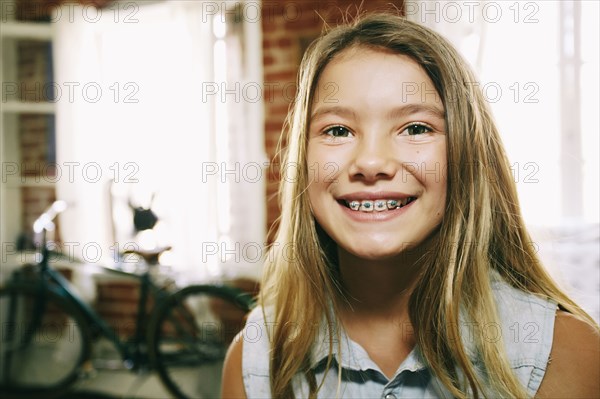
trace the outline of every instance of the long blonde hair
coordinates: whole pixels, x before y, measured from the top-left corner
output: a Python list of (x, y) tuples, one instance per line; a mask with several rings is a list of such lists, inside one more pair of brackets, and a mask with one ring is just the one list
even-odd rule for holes
[[(490, 271), (495, 270), (511, 285), (521, 290), (555, 300), (564, 309), (594, 324), (593, 320), (558, 287), (544, 269), (535, 252), (520, 212), (516, 188), (507, 158), (487, 104), (477, 87), (475, 77), (457, 52), (444, 38), (427, 28), (390, 14), (371, 14), (352, 23), (334, 28), (312, 44), (304, 55), (299, 71), (297, 96), (286, 122), (282, 137), (287, 143), (283, 156), (280, 189), (281, 217), (278, 231), (266, 262), (261, 293), (261, 304), (274, 306), (271, 360), (271, 391), (274, 398), (294, 398), (292, 379), (299, 374), (307, 379), (311, 397), (316, 397), (319, 387), (310, 367), (310, 350), (316, 336), (315, 323), (324, 319), (330, 324), (336, 315), (330, 313), (331, 299), (340, 297), (336, 267), (336, 245), (319, 227), (312, 214), (306, 190), (310, 182), (306, 161), (309, 114), (319, 76), (325, 67), (338, 53), (350, 47), (378, 48), (409, 56), (421, 66), (434, 84), (445, 106), (447, 134), (447, 182), (446, 209), (434, 250), (426, 260), (409, 303), (409, 313), (419, 348), (432, 372), (455, 397), (477, 396), (492, 392), (503, 396), (522, 397), (527, 395), (511, 369), (502, 345), (479, 338), (475, 343), (488, 378), (484, 382), (477, 372), (460, 338), (459, 309), (464, 309), (468, 317), (484, 325), (499, 323), (489, 279)], [(330, 336), (330, 364), (332, 359), (334, 337)]]

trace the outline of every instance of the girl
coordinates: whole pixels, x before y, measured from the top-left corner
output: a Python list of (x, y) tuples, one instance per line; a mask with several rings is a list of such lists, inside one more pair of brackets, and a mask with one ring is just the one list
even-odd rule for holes
[(370, 15), (350, 25), (335, 28), (311, 45), (303, 59), (299, 74), (298, 97), (286, 123), (287, 143), (284, 165), (301, 164), (301, 168), (284, 167), (280, 190), (282, 213), (277, 237), (267, 260), (259, 306), (249, 316), (245, 331), (230, 349), (224, 370), (223, 397), (298, 398), (502, 397), (591, 397), (599, 395), (599, 328), (588, 315), (561, 291), (539, 263), (520, 214), (515, 185), (501, 141), (487, 106), (468, 67), (449, 43), (432, 31), (393, 15)]

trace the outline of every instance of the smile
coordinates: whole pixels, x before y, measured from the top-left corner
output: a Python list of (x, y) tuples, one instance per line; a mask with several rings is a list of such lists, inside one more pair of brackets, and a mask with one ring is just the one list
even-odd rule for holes
[(343, 199), (342, 204), (354, 211), (365, 212), (379, 212), (401, 208), (409, 204), (417, 198), (415, 197), (407, 197), (402, 199), (386, 199), (364, 200), (361, 201), (357, 200), (347, 201)]

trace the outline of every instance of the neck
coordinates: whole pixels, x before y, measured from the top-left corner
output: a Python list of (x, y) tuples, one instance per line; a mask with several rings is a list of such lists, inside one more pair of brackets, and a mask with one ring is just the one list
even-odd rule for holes
[(391, 317), (408, 321), (408, 302), (421, 270), (423, 254), (431, 247), (431, 239), (419, 247), (405, 251), (393, 258), (373, 260), (359, 258), (339, 248), (338, 253), (341, 281), (347, 296), (347, 302), (342, 306), (350, 313), (357, 317), (373, 319), (387, 319)]

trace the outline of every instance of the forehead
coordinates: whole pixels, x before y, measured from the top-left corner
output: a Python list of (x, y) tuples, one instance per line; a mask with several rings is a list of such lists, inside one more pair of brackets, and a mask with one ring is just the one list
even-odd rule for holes
[(443, 113), (444, 107), (433, 83), (423, 68), (411, 57), (384, 49), (375, 49), (363, 47), (352, 47), (337, 54), (324, 68), (317, 83), (317, 91), (312, 104), (312, 109), (323, 103), (329, 104), (348, 101), (353, 102), (358, 106), (371, 104), (380, 106), (391, 101), (394, 105), (405, 104), (421, 104), (436, 105)]

